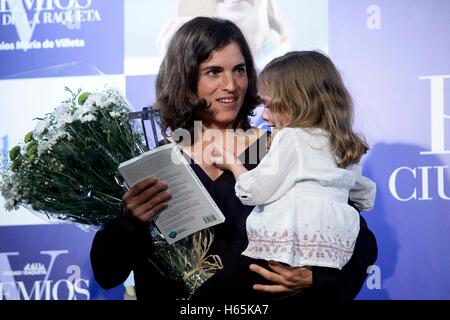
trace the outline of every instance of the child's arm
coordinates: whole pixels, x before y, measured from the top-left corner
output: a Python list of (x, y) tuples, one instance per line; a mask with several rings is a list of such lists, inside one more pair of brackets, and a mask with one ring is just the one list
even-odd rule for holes
[(223, 170), (227, 170), (232, 172), (236, 181), (241, 174), (248, 171), (238, 158), (235, 155), (228, 152), (221, 146), (216, 144), (214, 148), (213, 152), (211, 156), (212, 161), (215, 166)]
[(244, 173), (248, 172), (248, 171), (241, 162), (240, 164), (238, 164), (231, 166), (230, 170), (233, 174), (235, 178), (235, 180), (238, 180), (240, 176)]
[(279, 131), (275, 137), (270, 150), (255, 169), (241, 174), (235, 186), (236, 194), (243, 204), (248, 205), (260, 205), (270, 203), (277, 200), (289, 190), (295, 183), (303, 164), (305, 155), (305, 147), (291, 129), (286, 128)]
[(355, 207), (361, 211), (367, 211), (372, 209), (374, 205), (376, 192), (376, 186), (375, 182), (368, 178), (362, 175), (361, 166), (359, 165), (355, 165), (356, 175), (356, 181), (354, 187), (350, 191), (349, 195), (350, 201), (354, 203)]

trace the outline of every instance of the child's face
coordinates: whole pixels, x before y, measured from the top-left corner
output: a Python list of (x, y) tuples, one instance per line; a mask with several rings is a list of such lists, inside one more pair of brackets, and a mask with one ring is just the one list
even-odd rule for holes
[(270, 109), (270, 97), (264, 95), (260, 95), (261, 99), (262, 100), (264, 105), (264, 109), (262, 114), (262, 118), (266, 121), (269, 127), (273, 128), (275, 127), (275, 123), (271, 112)]
[(266, 91), (262, 90), (260, 96), (261, 99), (264, 105), (264, 110), (262, 114), (262, 118), (267, 122), (269, 127), (274, 128), (278, 128), (283, 127), (283, 125), (287, 124), (290, 119), (290, 117), (286, 114), (278, 112), (274, 112), (271, 107), (271, 98), (269, 94), (268, 95)]

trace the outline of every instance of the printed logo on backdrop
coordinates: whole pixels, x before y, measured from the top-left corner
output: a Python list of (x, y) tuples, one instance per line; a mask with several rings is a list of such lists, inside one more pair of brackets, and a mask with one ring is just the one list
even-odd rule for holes
[(367, 272), (366, 287), (370, 290), (380, 290), (382, 281), (381, 280), (381, 270), (380, 266), (376, 265), (371, 265), (367, 268)]
[[(20, 74), (35, 70), (73, 62), (80, 62), (91, 65), (106, 73), (122, 73), (123, 69), (123, 1), (75, 0), (0, 0), (0, 29), (2, 36), (0, 44), (0, 60), (2, 64), (0, 71), (0, 77), (17, 78), (28, 77)], [(83, 71), (70, 70), (70, 75), (84, 75)], [(40, 77), (61, 75), (52, 73), (37, 75)], [(108, 34), (114, 34), (118, 37), (104, 37)]]
[[(0, 0), (0, 10), (2, 26), (13, 25), (15, 26), (19, 39), (14, 43), (7, 43), (2, 41), (1, 46), (6, 50), (21, 50), (26, 51), (30, 49), (41, 49), (60, 48), (70, 46), (84, 47), (85, 43), (83, 39), (74, 39), (66, 38), (51, 40), (47, 39), (43, 42), (33, 40), (33, 34), (37, 24), (60, 24), (65, 26), (69, 29), (81, 29), (81, 23), (102, 21), (98, 10), (90, 10), (91, 0), (86, 0), (85, 5), (76, 0), (68, 1), (66, 6), (59, 1), (33, 0), (35, 1), (11, 0)], [(27, 12), (31, 12), (30, 16)]]
[[(89, 280), (81, 278), (81, 268), (76, 265), (61, 266), (61, 257), (68, 254), (69, 250), (49, 250), (47, 251), (39, 251), (41, 259), (26, 261), (21, 260), (22, 257), (20, 252), (6, 252), (0, 253), (0, 300), (90, 300), (89, 284)], [(65, 277), (56, 276), (54, 270), (61, 270), (65, 270)]]
[(381, 28), (381, 9), (379, 6), (375, 5), (371, 5), (369, 6), (368, 6), (366, 11), (369, 16), (368, 17), (366, 21), (366, 25), (369, 30), (380, 30)]
[[(450, 175), (449, 165), (443, 165), (431, 163), (429, 165), (416, 167), (404, 166), (395, 169), (390, 176), (389, 183), (389, 188), (391, 193), (394, 198), (400, 201), (406, 201), (417, 200), (421, 201), (428, 200), (450, 200), (450, 185), (446, 177)], [(431, 146), (430, 150), (424, 150), (419, 153), (424, 157), (431, 155), (443, 157), (450, 160), (450, 112), (445, 110), (445, 87), (450, 88), (450, 75), (432, 75), (419, 77), (419, 79), (430, 81), (430, 130)], [(411, 186), (407, 193), (400, 195), (396, 187), (401, 185), (406, 185)], [(429, 190), (437, 190), (436, 195)], [(413, 185), (409, 182), (414, 181)]]

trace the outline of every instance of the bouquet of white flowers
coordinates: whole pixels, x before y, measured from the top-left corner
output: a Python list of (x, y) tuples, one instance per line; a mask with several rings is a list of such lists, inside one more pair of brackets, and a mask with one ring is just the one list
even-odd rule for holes
[[(122, 197), (126, 190), (118, 169), (120, 163), (135, 157), (145, 151), (145, 145), (143, 137), (129, 121), (128, 116), (131, 110), (126, 100), (114, 89), (108, 89), (102, 92), (89, 93), (79, 90), (75, 93), (66, 88), (71, 96), (53, 111), (40, 118), (35, 129), (26, 135), (22, 144), (14, 147), (10, 150), (10, 167), (2, 172), (0, 191), (5, 200), (5, 209), (10, 210), (23, 206), (53, 222), (71, 222), (86, 227), (100, 227), (110, 220), (122, 214)], [(154, 244), (156, 260), (152, 261), (160, 271), (170, 277), (185, 282), (188, 293), (192, 293), (221, 266), (216, 257), (210, 257), (214, 260), (210, 264), (206, 255), (212, 240), (212, 235), (208, 229), (170, 246), (154, 226), (149, 231)]]
[(108, 89), (101, 93), (81, 93), (81, 89), (75, 93), (66, 87), (71, 96), (52, 112), (39, 119), (36, 128), (25, 136), (23, 144), (13, 147), (10, 151), (10, 168), (2, 173), (1, 192), (6, 201), (6, 209), (10, 210), (20, 205), (29, 208), (34, 212), (43, 213), (52, 220), (76, 222), (84, 225), (99, 226), (120, 214), (122, 196), (124, 191), (117, 168), (120, 163), (138, 155), (144, 151), (144, 145), (140, 135), (132, 131), (128, 122), (128, 114), (130, 110), (126, 101), (116, 90)]

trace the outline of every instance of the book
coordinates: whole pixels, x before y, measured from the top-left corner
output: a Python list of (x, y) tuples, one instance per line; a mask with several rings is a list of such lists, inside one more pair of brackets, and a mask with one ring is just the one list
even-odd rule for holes
[(160, 211), (154, 216), (153, 221), (157, 227), (169, 244), (175, 243), (177, 241), (196, 232), (224, 222), (225, 218), (220, 210), (190, 166), (176, 144), (171, 143), (146, 152), (139, 156), (124, 162), (120, 164), (118, 170), (125, 180), (128, 186), (132, 186), (142, 180), (151, 176), (155, 176), (160, 180), (166, 181), (168, 185), (168, 191), (172, 194), (172, 198), (168, 202), (168, 206)]

